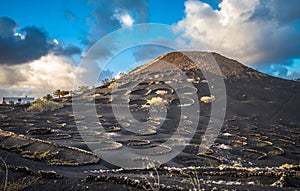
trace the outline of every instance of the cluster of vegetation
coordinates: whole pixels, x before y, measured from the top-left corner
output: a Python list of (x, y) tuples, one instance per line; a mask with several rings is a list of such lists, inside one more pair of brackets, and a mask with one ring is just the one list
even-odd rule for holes
[(111, 80), (107, 78), (106, 78), (102, 80), (102, 84), (105, 86), (111, 83)]
[(162, 99), (164, 98), (158, 97), (153, 97), (152, 99), (148, 100), (147, 99), (147, 104), (148, 104), (152, 106), (163, 106), (167, 104), (167, 100)]
[(107, 78), (106, 78), (103, 80), (102, 81), (103, 86), (108, 86), (106, 87), (111, 89), (114, 88), (116, 85), (116, 79), (115, 78), (111, 78), (113, 79), (111, 80)]
[[(189, 190), (199, 191), (202, 190), (201, 187), (200, 179), (199, 175), (195, 166), (191, 166), (189, 170), (185, 170), (185, 171), (181, 169), (179, 172), (180, 172), (180, 175), (184, 177), (181, 181), (182, 183), (191, 185), (194, 188)], [(161, 179), (157, 168), (154, 162), (150, 162), (145, 169), (152, 170), (154, 171), (150, 171), (149, 176), (151, 179), (148, 179), (147, 176), (143, 175), (142, 178), (145, 179), (150, 188), (148, 188), (145, 186), (144, 185), (144, 190), (150, 190), (157, 191), (161, 190), (160, 187), (161, 186), (160, 179)], [(152, 178), (153, 181), (151, 181)], [(155, 171), (155, 175), (154, 173)]]
[(43, 99), (44, 100), (51, 101), (53, 98), (54, 97), (50, 94), (48, 94), (44, 96)]
[(45, 100), (37, 99), (27, 110), (27, 111), (34, 112), (35, 112), (52, 111), (57, 110), (63, 107), (64, 106), (60, 103), (59, 103), (52, 101), (44, 99)]
[[(158, 171), (154, 162), (150, 162), (147, 166), (146, 169), (150, 170), (150, 169), (154, 170), (155, 174), (154, 176), (153, 172), (150, 172), (149, 175), (152, 180), (153, 178), (154, 183), (153, 183), (144, 175), (141, 177), (143, 178), (147, 181), (150, 186), (151, 190), (155, 191), (159, 191), (160, 189), (160, 176)], [(148, 190), (145, 186), (144, 189), (144, 190)]]
[(112, 88), (116, 87), (116, 83), (117, 82), (113, 81), (107, 86), (109, 89), (114, 89)]
[[(42, 99), (38, 99), (33, 103), (31, 105), (27, 110), (27, 111), (38, 112), (49, 111), (53, 111), (59, 109), (63, 107), (63, 104), (54, 101), (52, 100), (56, 97), (60, 98), (71, 94), (71, 92), (69, 91), (57, 89), (57, 90), (54, 91), (53, 94), (48, 94), (44, 96), (43, 97)], [(89, 89), (89, 87), (87, 86), (79, 86), (78, 90), (75, 91), (78, 91), (83, 92)]]
[(200, 98), (200, 101), (207, 104), (210, 103), (214, 102), (215, 101), (215, 97), (212, 95), (210, 96), (204, 96)]
[(68, 91), (58, 89), (52, 94), (55, 96), (61, 98), (59, 97), (63, 97), (70, 94), (70, 92)]
[(187, 183), (193, 186), (193, 190), (197, 190), (197, 191), (199, 190), (200, 191), (201, 189), (200, 179), (198, 174), (196, 170), (196, 167), (192, 166), (191, 169), (192, 171), (189, 173), (185, 172), (182, 170), (180, 170), (180, 174), (186, 177), (187, 178), (185, 178), (180, 182), (184, 183)]

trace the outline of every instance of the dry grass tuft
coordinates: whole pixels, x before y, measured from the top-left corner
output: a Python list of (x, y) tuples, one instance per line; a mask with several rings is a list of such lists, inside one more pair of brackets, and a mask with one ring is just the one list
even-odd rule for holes
[(153, 106), (163, 106), (167, 104), (167, 100), (162, 99), (164, 98), (158, 97), (154, 97), (146, 102), (148, 103), (146, 104), (149, 104)]
[(213, 95), (209, 96), (205, 96), (201, 97), (200, 101), (207, 104), (210, 103), (214, 102), (216, 99)]

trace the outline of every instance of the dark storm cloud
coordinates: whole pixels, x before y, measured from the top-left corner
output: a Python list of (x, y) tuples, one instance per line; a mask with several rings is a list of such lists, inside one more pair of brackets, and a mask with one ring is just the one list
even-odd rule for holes
[(270, 74), (285, 78), (293, 79), (299, 76), (299, 72), (290, 72), (288, 68), (293, 65), (291, 58), (300, 58), (300, 28), (295, 23), (300, 23), (300, 0), (288, 0), (284, 1), (280, 0), (260, 0), (260, 3), (257, 5), (253, 14), (249, 21), (261, 23), (263, 28), (264, 23), (272, 23), (274, 30), (270, 30), (269, 32), (264, 34), (264, 39), (257, 41), (257, 45), (260, 50), (264, 51), (264, 59), (260, 60), (256, 65), (263, 67), (263, 71), (265, 71)]
[(264, 51), (264, 58), (260, 60), (259, 64), (266, 63), (272, 63), (276, 62), (278, 63), (282, 63), (286, 62), (287, 59), (294, 58), (299, 58), (300, 56), (300, 36), (299, 29), (294, 29), (293, 25), (288, 27), (280, 26), (282, 27), (275, 27), (274, 31), (269, 31), (265, 35), (261, 37), (261, 41), (257, 41), (257, 46), (260, 50)]
[(61, 46), (55, 50), (55, 54), (58, 55), (62, 55), (71, 56), (77, 54), (81, 54), (81, 49), (76, 46), (72, 45), (67, 45), (69, 46), (63, 47)]
[(18, 28), (17, 22), (12, 19), (7, 17), (0, 17), (0, 64), (11, 65), (26, 63), (40, 58), (41, 57), (48, 54), (51, 51), (61, 55), (69, 55), (81, 53), (79, 49), (73, 46), (64, 47), (60, 45), (57, 45), (49, 38), (47, 33), (43, 30), (35, 26), (26, 27), (21, 29), (21, 34), (16, 33), (16, 29)]
[[(265, 58), (261, 60), (260, 63), (272, 63), (276, 62), (281, 63), (285, 62), (286, 59), (291, 58), (298, 58), (300, 55), (300, 28), (295, 23), (300, 23), (300, 0), (288, 0), (284, 1), (280, 0), (260, 0), (260, 3), (256, 6), (253, 14), (248, 21), (252, 22), (256, 22), (261, 24), (263, 29), (267, 25), (273, 25), (272, 30), (266, 31), (261, 39), (257, 41), (257, 47), (265, 52)], [(282, 71), (279, 72), (282, 73)]]
[(92, 18), (90, 18), (91, 30), (87, 38), (83, 40), (88, 46), (94, 43), (98, 40), (105, 35), (118, 29), (122, 26), (118, 19), (113, 16), (117, 13), (122, 14), (127, 13), (135, 19), (135, 24), (148, 22), (148, 0), (133, 0), (135, 1), (129, 0), (89, 0), (88, 2), (95, 7), (92, 13)]
[(12, 19), (7, 17), (0, 17), (0, 37), (6, 38), (8, 37), (12, 37), (10, 36), (14, 35), (15, 30), (18, 26), (16, 22)]
[(25, 33), (25, 36), (23, 37), (15, 35), (15, 31), (18, 26), (16, 22), (12, 19), (7, 17), (0, 17), (0, 64), (17, 64), (27, 62), (38, 58), (46, 54), (49, 50), (49, 45), (47, 42), (47, 34), (42, 30), (35, 27), (27, 27), (21, 30)]
[(255, 8), (255, 11), (250, 20), (260, 20), (274, 22), (279, 25), (285, 25), (296, 21), (300, 19), (300, 1), (298, 0), (284, 0), (286, 1), (278, 0), (260, 0), (260, 4)]

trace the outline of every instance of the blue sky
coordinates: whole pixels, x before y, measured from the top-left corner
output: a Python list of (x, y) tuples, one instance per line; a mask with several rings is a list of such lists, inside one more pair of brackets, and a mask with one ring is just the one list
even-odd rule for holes
[[(180, 42), (190, 42), (186, 44), (179, 44), (183, 49), (192, 50), (204, 50), (218, 52), (228, 57), (236, 59), (245, 64), (266, 73), (288, 79), (300, 78), (300, 0), (249, 0), (245, 1), (233, 0), (134, 0), (103, 0), (48, 0), (40, 1), (34, 0), (28, 1), (16, 0), (14, 1), (2, 1), (0, 8), (0, 74), (0, 91), (1, 95), (14, 94), (35, 94), (43, 89), (41, 84), (46, 83), (49, 87), (48, 91), (52, 91), (53, 87), (68, 88), (74, 74), (73, 70), (79, 65), (81, 56), (85, 54), (88, 49), (103, 36), (123, 27), (129, 27), (141, 23), (158, 23), (170, 25), (177, 27), (182, 31), (182, 36), (173, 40)], [(122, 60), (133, 61), (137, 51), (133, 48), (114, 60), (115, 63)], [(163, 48), (159, 50), (153, 46), (148, 57), (158, 55), (170, 50)], [(55, 68), (68, 72), (68, 76), (57, 77), (57, 79), (51, 80), (51, 76), (57, 72)], [(40, 79), (44, 83), (34, 83), (35, 79)], [(121, 64), (119, 68), (127, 68)], [(62, 79), (66, 83), (61, 83)]]
[[(34, 25), (41, 28), (48, 32), (50, 37), (56, 39), (60, 42), (66, 44), (70, 43), (83, 48), (86, 47), (80, 42), (88, 33), (90, 29), (89, 20), (93, 19), (92, 12), (94, 5), (83, 0), (77, 0), (73, 1), (69, 0), (63, 0), (27, 1), (17, 0), (13, 2), (9, 1), (1, 2), (0, 11), (0, 16), (6, 16), (13, 19), (22, 27)], [(185, 0), (166, 0), (162, 1), (152, 0), (148, 0), (148, 11), (149, 17), (147, 22), (154, 23), (173, 24), (184, 18), (184, 4)], [(170, 11), (166, 14), (166, 8), (177, 11)]]
[(9, 17), (13, 19), (18, 23), (20, 27), (30, 26), (34, 25), (38, 27), (42, 28), (49, 33), (50, 37), (57, 39), (61, 42), (66, 44), (71, 43), (76, 45), (81, 46), (80, 39), (81, 35), (85, 35), (88, 31), (89, 26), (86, 19), (89, 14), (89, 7), (86, 2), (82, 1), (72, 1), (72, 3), (68, 0), (35, 1), (26, 1), (18, 0), (13, 2), (9, 1), (1, 2), (0, 15)]

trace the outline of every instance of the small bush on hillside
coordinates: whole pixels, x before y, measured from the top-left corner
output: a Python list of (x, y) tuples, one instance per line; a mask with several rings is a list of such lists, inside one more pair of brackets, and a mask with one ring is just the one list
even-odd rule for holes
[(51, 101), (53, 98), (53, 96), (49, 94), (48, 94), (44, 96), (43, 99), (44, 100)]
[(201, 97), (200, 101), (207, 104), (210, 103), (214, 102), (215, 101), (215, 97), (212, 95), (210, 96), (205, 96)]
[(37, 100), (32, 104), (31, 105), (27, 110), (27, 111), (32, 112), (37, 112), (52, 111), (57, 110), (63, 107), (63, 105), (59, 103), (53, 101), (43, 100), (37, 99), (39, 100)]
[(114, 89), (112, 88), (116, 87), (116, 82), (114, 81), (112, 81), (108, 86), (109, 89)]
[(154, 106), (162, 106), (167, 104), (167, 101), (160, 97), (153, 97), (152, 99), (147, 101), (147, 104)]
[(167, 91), (163, 90), (157, 90), (155, 93), (158, 95), (163, 96), (167, 95), (169, 93)]

